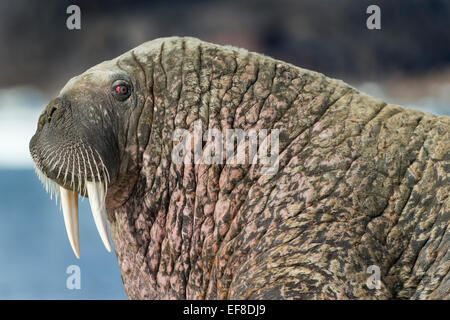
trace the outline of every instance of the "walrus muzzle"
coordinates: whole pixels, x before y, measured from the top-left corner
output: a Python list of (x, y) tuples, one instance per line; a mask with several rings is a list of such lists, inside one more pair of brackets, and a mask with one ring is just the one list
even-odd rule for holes
[[(112, 105), (113, 99), (109, 90), (94, 90), (85, 83), (90, 79), (73, 79), (57, 98), (51, 101), (39, 118), (37, 131), (30, 142), (30, 151), (35, 164), (35, 168), (39, 177), (52, 197), (60, 198), (67, 234), (75, 254), (79, 259), (80, 255), (78, 216), (78, 195), (88, 197), (95, 222), (101, 238), (107, 250), (112, 251), (108, 235), (106, 206), (105, 201), (108, 185), (116, 175), (118, 158), (117, 128), (114, 127), (116, 115)], [(122, 85), (113, 94), (117, 95), (121, 89), (125, 94), (129, 94), (128, 88)], [(119, 95), (117, 101), (123, 100), (123, 95)]]

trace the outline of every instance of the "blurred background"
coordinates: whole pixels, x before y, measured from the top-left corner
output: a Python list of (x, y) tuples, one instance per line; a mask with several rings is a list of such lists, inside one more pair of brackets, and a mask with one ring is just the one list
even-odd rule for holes
[[(81, 203), (80, 218), (81, 261), (74, 257), (65, 232), (62, 214), (43, 189), (34, 173), (28, 150), (28, 143), (36, 128), (39, 114), (70, 78), (98, 63), (112, 58), (146, 41), (163, 36), (194, 36), (206, 41), (237, 46), (262, 53), (343, 80), (365, 92), (391, 102), (441, 115), (450, 115), (450, 0), (417, 0), (377, 1), (352, 0), (334, 1), (330, 0), (190, 1), (55, 1), (0, 0), (0, 299), (126, 299), (115, 255), (105, 251), (95, 228), (87, 200)], [(81, 30), (68, 30), (66, 26), (66, 8), (73, 3), (81, 8)], [(66, 289), (67, 267), (73, 263), (81, 267), (81, 290)], [(367, 6), (377, 4), (381, 10), (381, 30), (367, 30)]]

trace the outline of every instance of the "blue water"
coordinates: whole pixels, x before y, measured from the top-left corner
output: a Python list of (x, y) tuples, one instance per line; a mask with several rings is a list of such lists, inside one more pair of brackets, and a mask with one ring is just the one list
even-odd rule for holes
[[(73, 253), (66, 235), (62, 213), (58, 207), (45, 191), (32, 169), (26, 170), (12, 170), (0, 169), (0, 299), (126, 299), (115, 254), (106, 251), (98, 234), (91, 214), (88, 201), (80, 201), (80, 234), (81, 260), (77, 259)], [(66, 286), (67, 279), (70, 275), (65, 272), (70, 265), (79, 265), (81, 272), (81, 289), (69, 290)]]

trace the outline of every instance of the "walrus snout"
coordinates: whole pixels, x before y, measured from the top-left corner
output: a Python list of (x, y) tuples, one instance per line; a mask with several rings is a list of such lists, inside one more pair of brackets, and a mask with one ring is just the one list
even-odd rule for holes
[[(97, 228), (107, 250), (111, 250), (107, 229), (106, 205), (110, 208), (121, 200), (125, 201), (132, 188), (124, 190), (123, 185), (129, 185), (131, 181), (135, 181), (139, 167), (140, 155), (149, 137), (149, 127), (146, 120), (150, 115), (142, 111), (144, 104), (153, 99), (147, 99), (142, 89), (146, 80), (144, 73), (139, 79), (134, 72), (114, 61), (106, 61), (69, 80), (56, 98), (51, 101), (40, 116), (36, 133), (30, 141), (30, 151), (34, 161), (37, 173), (52, 196), (60, 197), (68, 236), (76, 256), (79, 257), (78, 226), (78, 195), (88, 197)], [(142, 129), (141, 133), (135, 132)]]
[(86, 181), (106, 182), (109, 178), (108, 173), (114, 169), (112, 165), (107, 166), (106, 154), (114, 156), (114, 150), (111, 146), (111, 138), (105, 125), (99, 128), (95, 125), (99, 122), (99, 112), (93, 106), (83, 103), (74, 106), (67, 97), (62, 96), (54, 99), (49, 103), (39, 118), (37, 131), (30, 142), (30, 151), (37, 168), (47, 177), (59, 185), (73, 191), (77, 191), (82, 195), (86, 195)]
[(37, 131), (30, 141), (30, 150), (38, 175), (52, 196), (60, 197), (67, 231), (69, 239), (76, 256), (80, 256), (78, 228), (78, 195), (89, 198), (95, 222), (107, 251), (111, 250), (107, 229), (106, 207), (105, 202), (108, 185), (111, 181), (111, 174), (117, 172), (118, 154), (114, 132), (106, 109), (101, 107), (107, 103), (96, 98), (95, 92), (89, 92), (83, 91), (66, 93), (52, 100), (45, 109), (39, 118)]

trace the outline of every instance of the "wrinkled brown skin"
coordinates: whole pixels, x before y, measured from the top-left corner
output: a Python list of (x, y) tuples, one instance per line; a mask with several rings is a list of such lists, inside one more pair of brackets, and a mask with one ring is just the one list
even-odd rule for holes
[[(130, 159), (125, 176), (122, 162), (120, 178), (109, 190), (107, 205), (112, 235), (126, 293), (133, 299), (450, 299), (450, 234), (448, 230), (450, 214), (450, 119), (403, 108), (363, 94), (341, 81), (245, 50), (206, 43), (192, 38), (165, 38), (149, 42), (117, 58), (116, 63), (124, 69), (136, 73), (144, 85), (139, 90), (145, 102), (132, 113), (129, 124), (135, 128), (127, 140)], [(192, 131), (194, 120), (202, 119), (203, 130), (214, 128), (280, 129), (280, 166), (276, 175), (261, 175), (260, 165), (194, 165), (174, 164), (171, 160), (173, 131), (178, 127)], [(369, 265), (380, 266), (381, 289), (369, 289), (366, 285)]]

